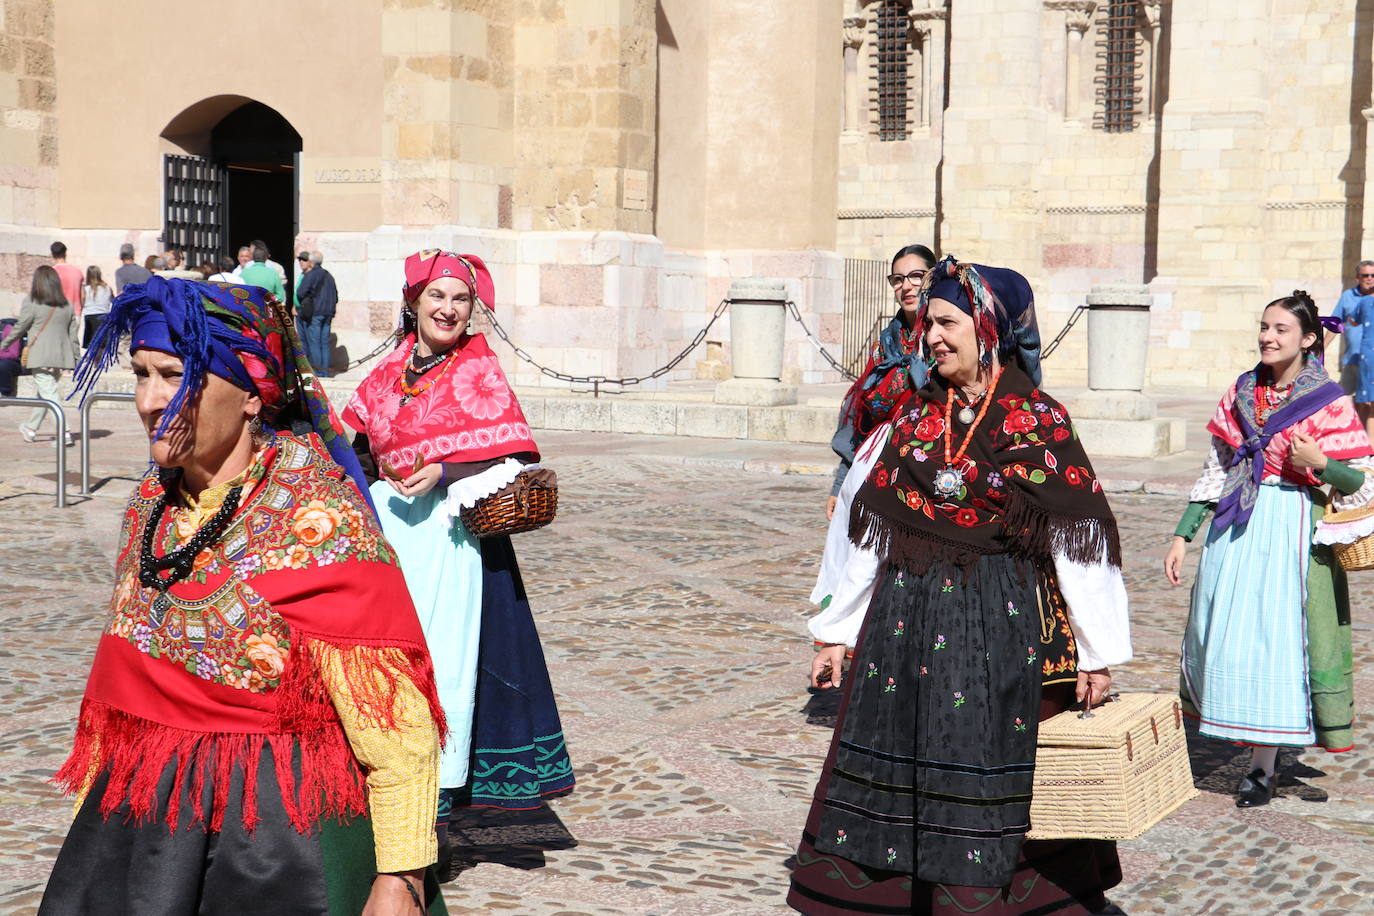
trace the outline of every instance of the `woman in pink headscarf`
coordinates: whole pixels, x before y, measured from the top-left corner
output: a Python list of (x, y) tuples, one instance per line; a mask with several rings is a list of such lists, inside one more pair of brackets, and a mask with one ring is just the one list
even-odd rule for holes
[[(432, 655), (440, 699), (449, 723), (449, 736), (440, 760), (441, 797), (436, 826), (440, 842), (440, 872), (445, 879), (477, 861), (504, 861), (524, 867), (542, 863), (542, 850), (569, 848), (576, 843), (544, 801), (571, 791), (574, 781), (547, 668), (509, 537), (474, 538), (461, 523), (458, 509), (500, 489), (539, 460), (539, 452), (515, 396), (484, 336), (466, 333), (476, 302), (495, 308), (494, 284), (484, 262), (475, 255), (428, 249), (406, 259), (401, 342), (359, 385), (342, 418), (358, 432), (353, 445), (373, 483), (370, 488), (387, 538), (396, 549)], [(521, 827), (518, 848), (508, 843), (512, 825)]]

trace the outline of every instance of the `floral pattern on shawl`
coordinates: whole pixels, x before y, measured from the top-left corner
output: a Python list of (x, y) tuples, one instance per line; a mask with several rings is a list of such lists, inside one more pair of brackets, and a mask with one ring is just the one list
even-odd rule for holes
[(465, 336), (450, 358), (458, 361), (456, 366), (434, 368), (431, 373), (441, 373), (429, 388), (403, 404), (400, 380), (415, 342), (409, 337), (373, 369), (355, 392), (343, 414), (345, 422), (367, 435), (375, 457), (396, 468), (408, 468), (441, 461), (477, 461), (523, 452), (538, 452), (521, 408), (483, 335)]
[[(1273, 475), (1296, 485), (1317, 486), (1321, 484), (1312, 469), (1293, 467), (1290, 456), (1294, 433), (1311, 436), (1328, 457), (1343, 461), (1371, 454), (1369, 440), (1349, 397), (1342, 394), (1315, 360), (1308, 360), (1298, 375), (1285, 405), (1272, 413), (1268, 430), (1260, 428), (1255, 416), (1255, 391), (1258, 367), (1242, 374), (1221, 400), (1207, 430), (1234, 450), (1222, 490), (1215, 524), (1244, 523), (1255, 503), (1261, 477)], [(1313, 409), (1288, 424), (1275, 429), (1275, 421), (1287, 409), (1303, 410), (1297, 402), (1310, 397)]]

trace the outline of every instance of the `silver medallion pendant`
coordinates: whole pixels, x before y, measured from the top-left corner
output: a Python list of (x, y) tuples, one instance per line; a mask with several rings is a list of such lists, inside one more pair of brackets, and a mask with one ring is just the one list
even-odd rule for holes
[(937, 497), (948, 499), (956, 496), (964, 486), (964, 479), (962, 471), (949, 465), (938, 470), (934, 477), (934, 490)]
[(975, 418), (975, 412), (970, 404), (960, 409), (957, 414), (957, 418), (960, 423), (966, 426), (971, 425)]

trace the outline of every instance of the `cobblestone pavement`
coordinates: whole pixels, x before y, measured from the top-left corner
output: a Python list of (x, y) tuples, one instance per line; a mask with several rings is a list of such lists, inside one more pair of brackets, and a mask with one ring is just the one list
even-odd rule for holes
[[(644, 458), (608, 458), (596, 436), (546, 433), (539, 438), (562, 478), (561, 517), (551, 528), (516, 539), (580, 778), (577, 791), (555, 805), (582, 843), (575, 850), (550, 854), (548, 867), (531, 872), (481, 864), (445, 890), (453, 913), (623, 916), (785, 913), (786, 870), (830, 733), (802, 715), (809, 650), (803, 624), (822, 540), (827, 477), (778, 475)], [(0, 433), (0, 570), (5, 586), (0, 685), (0, 913), (32, 913), (71, 812), (46, 781), (66, 752), (87, 666), (108, 598), (116, 519), (130, 482), (117, 478), (64, 511), (52, 508), (51, 477), (41, 478), (51, 447), (23, 446), (6, 426)], [(1128, 913), (1161, 915), (1374, 914), (1374, 762), (1366, 724), (1353, 754), (1284, 753), (1280, 797), (1271, 807), (1240, 813), (1229, 796), (1248, 755), (1230, 744), (1193, 740), (1193, 764), (1202, 795), (1138, 841), (1122, 844), (1125, 883), (1112, 894)], [(1124, 689), (1171, 690), (1187, 592), (1166, 586), (1157, 568), (1180, 506), (1177, 498), (1114, 495), (1124, 532), (1138, 659), (1116, 672)], [(136, 467), (144, 448), (126, 414), (97, 411), (97, 474)], [(1374, 575), (1356, 575), (1355, 580), (1360, 706), (1374, 706), (1374, 628), (1360, 618), (1374, 603)]]

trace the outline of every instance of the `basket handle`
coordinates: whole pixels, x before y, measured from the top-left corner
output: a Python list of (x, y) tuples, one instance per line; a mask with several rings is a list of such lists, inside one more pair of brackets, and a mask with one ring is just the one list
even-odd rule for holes
[[(1088, 684), (1083, 710), (1079, 713), (1078, 718), (1083, 719), (1095, 718), (1095, 714), (1091, 711), (1093, 706), (1092, 685)], [(1119, 699), (1119, 693), (1108, 693), (1099, 698), (1102, 705)]]

